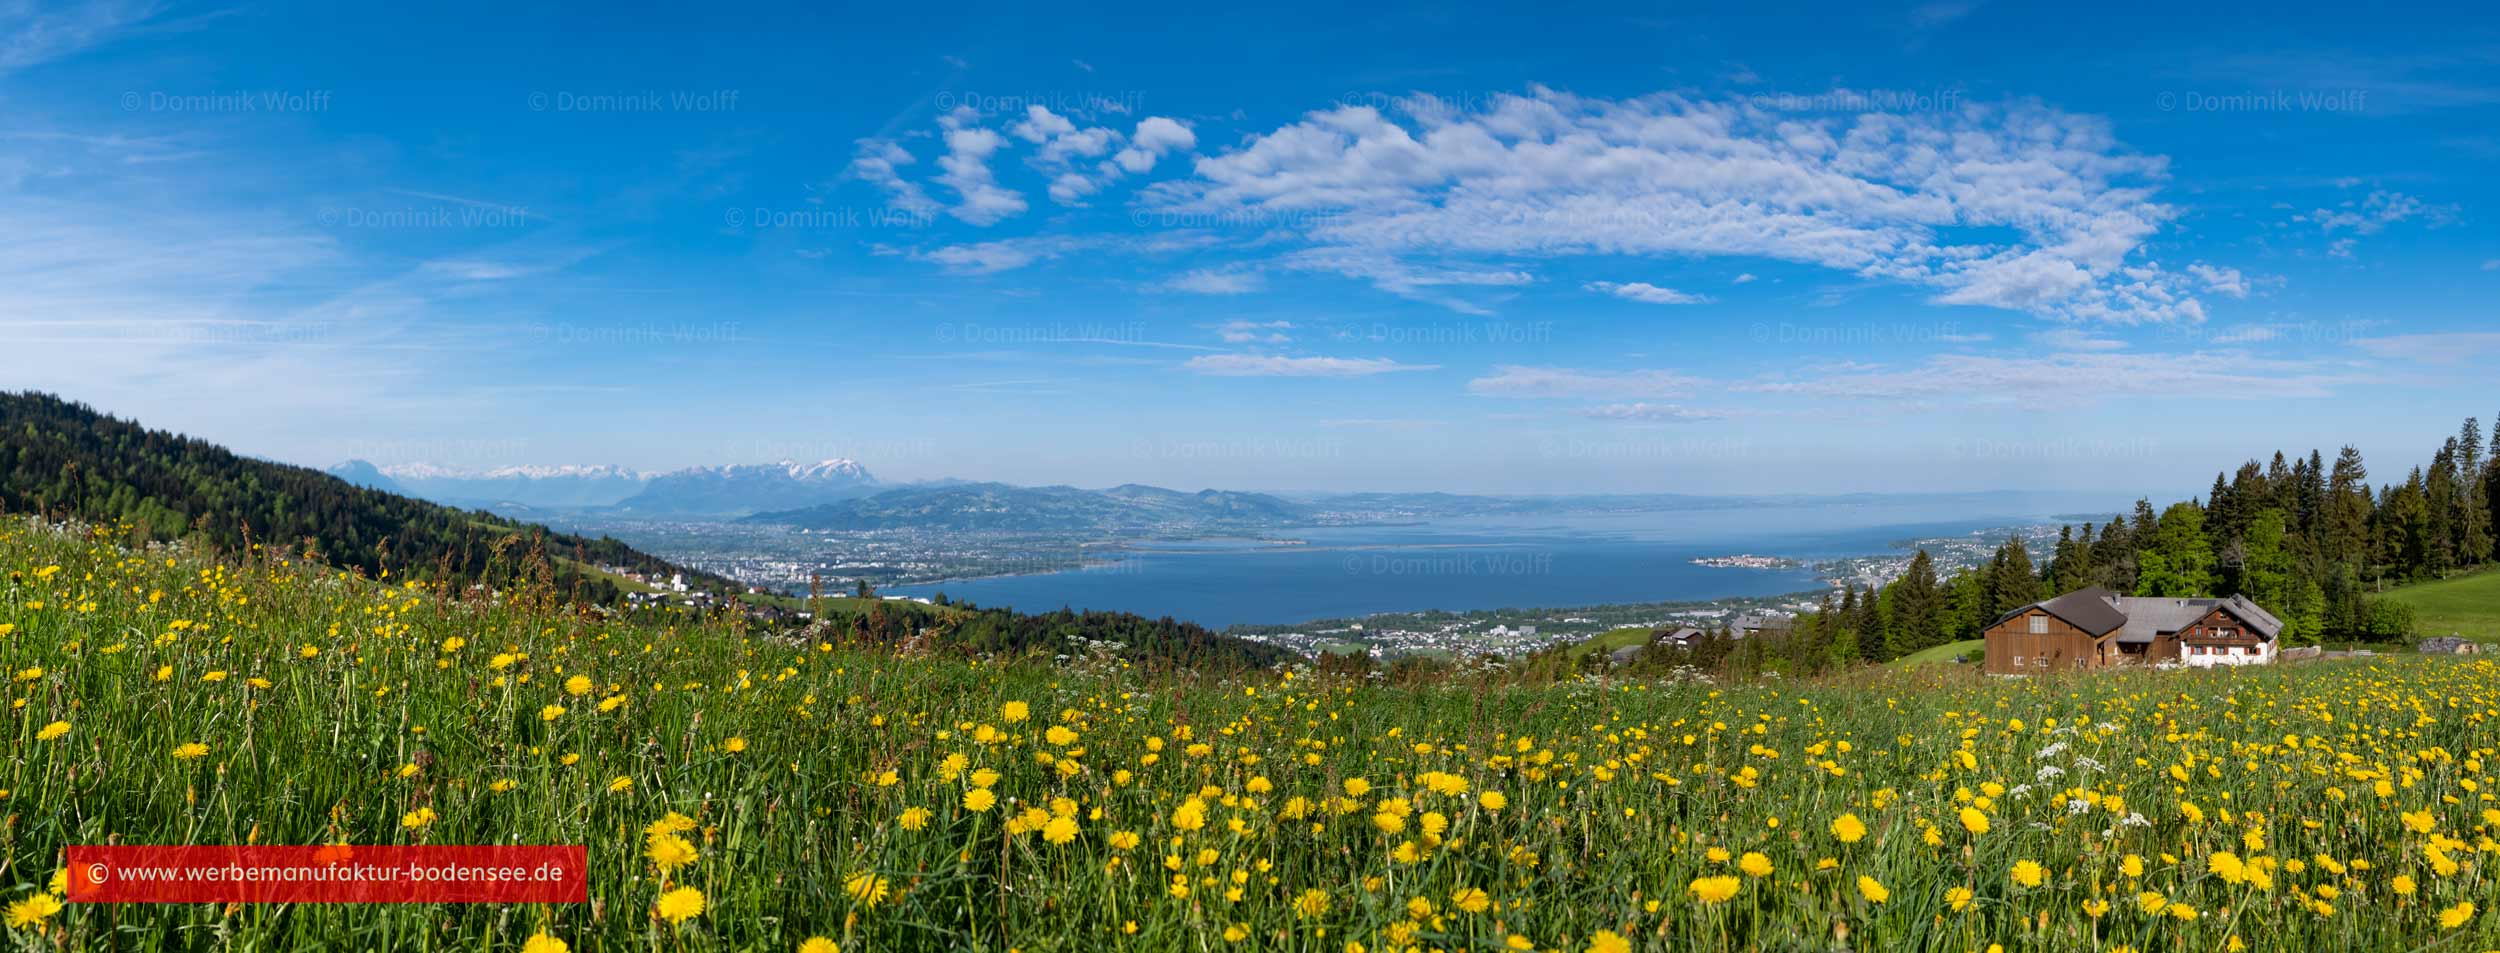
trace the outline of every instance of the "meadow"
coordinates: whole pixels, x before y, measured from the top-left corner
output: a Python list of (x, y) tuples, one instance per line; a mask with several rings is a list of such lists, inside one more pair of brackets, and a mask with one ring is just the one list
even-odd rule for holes
[[(266, 555), (226, 561), (12, 520), (0, 524), (0, 636), (13, 718), (0, 792), (0, 896), (13, 949), (767, 950), (1240, 951), (1907, 949), (1961, 950), (2486, 950), (2498, 947), (2500, 666), (2490, 659), (2396, 658), (2220, 672), (2135, 672), (1991, 681), (1955, 666), (1868, 670), (1797, 685), (1580, 679), (1539, 684), (1490, 667), (1424, 686), (1340, 682), (1286, 671), (1225, 676), (1143, 671), (1104, 656), (1003, 661), (804, 642), (723, 620), (611, 621), (526, 594), (447, 593), (395, 580), (368, 581)], [(65, 845), (107, 843), (587, 844), (591, 903), (535, 906), (61, 905), (57, 893)]]

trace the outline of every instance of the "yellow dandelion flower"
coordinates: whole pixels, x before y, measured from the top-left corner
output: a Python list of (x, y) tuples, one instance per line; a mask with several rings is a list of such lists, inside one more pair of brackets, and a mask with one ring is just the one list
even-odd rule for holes
[(1866, 825), (1853, 813), (1844, 813), (1833, 820), (1829, 826), (1830, 833), (1844, 844), (1852, 844), (1862, 840), (1868, 832)]
[(702, 914), (705, 908), (705, 897), (699, 889), (691, 887), (680, 887), (662, 893), (655, 902), (653, 912), (655, 916), (675, 926)]

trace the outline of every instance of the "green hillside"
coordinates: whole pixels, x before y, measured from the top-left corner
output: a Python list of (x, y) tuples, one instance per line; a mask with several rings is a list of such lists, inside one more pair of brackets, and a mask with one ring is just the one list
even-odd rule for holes
[(2390, 591), (2384, 597), (2414, 608), (2416, 631), (2423, 636), (2459, 635), (2485, 642), (2500, 642), (2500, 570), (2488, 570), (2452, 578), (2408, 585)]
[(0, 510), (127, 527), (133, 537), (158, 540), (190, 538), (231, 553), (258, 547), (288, 551), (373, 578), (415, 579), (450, 586), (536, 587), (587, 604), (614, 602), (629, 582), (596, 567), (614, 566), (649, 575), (684, 574), (691, 585), (734, 592), (738, 584), (724, 577), (680, 567), (608, 537), (591, 538), (357, 486), (320, 471), (238, 455), (216, 444), (140, 425), (52, 395), (0, 392)]

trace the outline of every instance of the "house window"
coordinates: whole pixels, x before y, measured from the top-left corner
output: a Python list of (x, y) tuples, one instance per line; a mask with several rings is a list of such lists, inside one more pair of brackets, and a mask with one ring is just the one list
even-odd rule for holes
[(2035, 614), (2029, 617), (2029, 633), (2036, 635), (2048, 634), (2048, 618), (2044, 615)]

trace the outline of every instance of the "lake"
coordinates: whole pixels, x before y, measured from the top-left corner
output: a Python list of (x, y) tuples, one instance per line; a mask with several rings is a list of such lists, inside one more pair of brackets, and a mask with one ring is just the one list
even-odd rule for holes
[(1104, 564), (1069, 571), (892, 587), (887, 594), (925, 596), (942, 591), (952, 599), (1031, 612), (1067, 608), (1124, 611), (1152, 617), (1169, 616), (1216, 628), (1237, 624), (1280, 624), (1391, 611), (1558, 607), (1775, 595), (1824, 587), (1810, 571), (1697, 567), (1694, 558), (1745, 553), (1812, 560), (1899, 552), (1890, 545), (1906, 539), (1954, 536), (2011, 525), (2057, 521), (2055, 513), (2122, 512), (2105, 499), (2071, 499), (2040, 495), (1993, 495), (1977, 498), (1785, 503), (1617, 514), (1451, 519), (1411, 525), (1314, 528), (1285, 533), (1301, 545), (1245, 540), (1200, 540), (1139, 545)]

